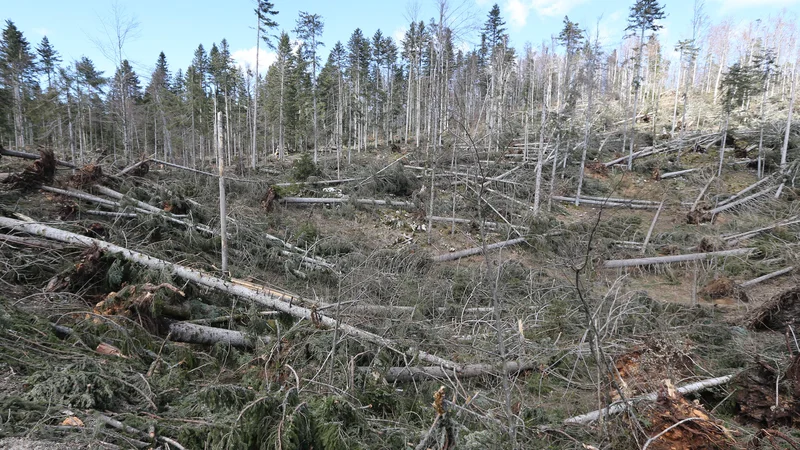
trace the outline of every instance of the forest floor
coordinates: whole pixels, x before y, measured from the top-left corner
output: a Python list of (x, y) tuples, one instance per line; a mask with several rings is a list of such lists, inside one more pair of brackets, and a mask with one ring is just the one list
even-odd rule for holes
[[(460, 448), (762, 448), (790, 448), (800, 440), (800, 351), (795, 323), (800, 323), (797, 254), (800, 202), (790, 181), (774, 199), (774, 191), (718, 213), (689, 221), (692, 202), (703, 215), (759, 179), (739, 158), (726, 160), (722, 177), (715, 177), (719, 156), (713, 146), (705, 153), (683, 153), (681, 164), (662, 154), (637, 161), (632, 172), (619, 166), (587, 171), (583, 195), (653, 202), (645, 209), (556, 201), (539, 216), (532, 214), (534, 164), (492, 153), (484, 176), (504, 178), (482, 184), (475, 171), (450, 167), (449, 152), (437, 165), (432, 208), (426, 152), (397, 153), (385, 148), (355, 154), (338, 178), (356, 181), (320, 184), (337, 178), (335, 157), (324, 153), (318, 167), (295, 155), (287, 161), (268, 160), (262, 170), (231, 170), (227, 184), (229, 272), (221, 273), (217, 177), (154, 164), (119, 176), (112, 164), (59, 170), (51, 180), (27, 160), (5, 156), (0, 161), (2, 174), (30, 174), (6, 180), (0, 199), (0, 264), (0, 448), (315, 448), (447, 448), (456, 439)], [(736, 250), (752, 252), (673, 263), (641, 262), (620, 268), (603, 268), (611, 261)], [(577, 423), (570, 420), (621, 398), (635, 398), (655, 392), (625, 414), (601, 413), (601, 420)], [(522, 236), (526, 242), (446, 262), (435, 257)], [(165, 261), (163, 266), (143, 266), (123, 254), (87, 242), (85, 236)], [(576, 181), (569, 171), (555, 179), (554, 195), (574, 196)], [(25, 232), (26, 224), (39, 224), (81, 236), (60, 241), (49, 234)], [(180, 276), (175, 265), (222, 280), (219, 288)], [(741, 194), (740, 199), (794, 177), (791, 172)], [(673, 388), (732, 377), (682, 395)], [(660, 202), (664, 205), (645, 250), (641, 250)], [(316, 204), (291, 203), (297, 197), (338, 199)], [(775, 227), (735, 240), (729, 236), (779, 223)], [(429, 216), (453, 217), (468, 223), (428, 222)], [(665, 172), (691, 168), (697, 171), (660, 180)], [(789, 270), (764, 282), (747, 282), (785, 268)], [(264, 306), (278, 296), (280, 314)], [(360, 200), (407, 202), (389, 207)], [(458, 167), (475, 167), (467, 157)], [(614, 154), (594, 155), (602, 162)], [(106, 189), (125, 195), (114, 199)]]

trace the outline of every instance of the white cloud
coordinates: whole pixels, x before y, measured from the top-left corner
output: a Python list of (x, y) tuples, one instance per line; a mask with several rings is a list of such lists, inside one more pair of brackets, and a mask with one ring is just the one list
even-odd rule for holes
[(400, 46), (401, 46), (401, 43), (405, 37), (405, 34), (407, 30), (407, 26), (401, 26), (403, 27), (399, 27), (393, 32), (392, 36), (395, 42), (395, 45)]
[[(255, 70), (256, 56), (256, 47), (254, 46), (248, 49), (242, 49), (232, 52), (231, 56), (235, 63), (244, 70)], [(276, 59), (276, 53), (271, 51), (268, 52), (264, 47), (261, 47), (258, 52), (259, 58), (259, 72), (265, 74), (270, 64), (272, 64)]]
[(540, 16), (553, 17), (564, 16), (575, 7), (585, 2), (587, 0), (531, 0), (531, 4), (536, 11)]
[(32, 31), (42, 36), (47, 36), (52, 35), (52, 31), (48, 29), (43, 27), (38, 27), (40, 28), (33, 28)]
[(512, 25), (518, 27), (522, 27), (526, 25), (529, 12), (533, 4), (527, 2), (523, 2), (523, 0), (508, 0), (506, 4), (506, 9), (510, 18)]

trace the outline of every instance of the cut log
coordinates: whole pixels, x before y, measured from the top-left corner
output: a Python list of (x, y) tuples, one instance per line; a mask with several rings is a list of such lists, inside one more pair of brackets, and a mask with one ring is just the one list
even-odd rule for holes
[[(654, 392), (625, 401), (615, 402), (605, 408), (581, 415), (572, 417), (563, 421), (564, 425), (575, 424), (581, 425), (590, 423), (602, 417), (613, 415), (622, 412), (626, 410), (635, 403), (644, 401), (649, 402), (655, 401), (658, 397), (658, 393)], [(728, 383), (733, 377), (733, 375), (704, 380), (677, 388), (677, 392), (684, 394), (696, 392), (713, 387)]]
[[(516, 373), (527, 370), (535, 369), (540, 364), (535, 362), (526, 362), (522, 363), (511, 361), (504, 365), (480, 364), (469, 364), (462, 366), (462, 370), (456, 373), (452, 370), (440, 367), (427, 366), (423, 367), (390, 367), (382, 374), (384, 379), (388, 382), (404, 382), (419, 381), (437, 379), (464, 378), (477, 377), (489, 375), (507, 375)], [(368, 367), (358, 367), (362, 371), (371, 371), (372, 369)]]
[(741, 283), (740, 287), (748, 287), (779, 276), (790, 272), (794, 269), (793, 265), (788, 267), (784, 268), (756, 278)]
[[(454, 252), (433, 256), (432, 261), (439, 262), (450, 261), (454, 260), (479, 254), (485, 249), (481, 246)], [(486, 250), (492, 250), (522, 243), (526, 241), (526, 239), (521, 237), (484, 246)]]
[[(80, 245), (85, 247), (96, 246), (101, 250), (116, 254), (123, 258), (157, 270), (161, 270), (202, 286), (218, 290), (291, 315), (328, 328), (338, 328), (341, 332), (374, 344), (402, 353), (397, 342), (381, 336), (338, 321), (319, 313), (314, 306), (307, 308), (299, 305), (304, 303), (301, 299), (282, 293), (265, 289), (260, 292), (208, 274), (194, 269), (172, 263), (104, 241), (83, 236), (37, 223), (29, 223), (0, 216), (0, 227), (6, 228), (63, 242)], [(407, 354), (426, 362), (460, 371), (462, 365), (417, 349), (408, 349)]]
[(604, 268), (613, 268), (642, 266), (658, 264), (665, 264), (679, 262), (695, 261), (708, 259), (716, 257), (737, 256), (746, 255), (754, 251), (754, 248), (744, 248), (740, 249), (736, 249), (703, 253), (698, 253), (679, 255), (673, 255), (658, 257), (640, 258), (617, 260), (606, 260), (603, 265)]

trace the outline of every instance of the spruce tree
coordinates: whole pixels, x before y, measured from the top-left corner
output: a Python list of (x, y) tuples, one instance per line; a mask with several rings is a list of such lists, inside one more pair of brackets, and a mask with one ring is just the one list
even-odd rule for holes
[(312, 71), (311, 74), (313, 107), (314, 151), (313, 159), (316, 164), (318, 157), (318, 152), (317, 115), (318, 115), (316, 90), (317, 86), (317, 68), (320, 61), (317, 52), (317, 48), (325, 44), (318, 39), (323, 33), (324, 25), (321, 16), (301, 11), (297, 20), (296, 27), (294, 31), (299, 39), (303, 40), (302, 50), (301, 54), (305, 62), (310, 63)]
[(36, 50), (40, 59), (40, 69), (47, 77), (48, 85), (48, 89), (52, 89), (52, 83), (56, 68), (61, 59), (58, 53), (50, 43), (48, 38), (45, 35)]
[[(641, 81), (641, 76), (642, 58), (645, 44), (644, 39), (646, 31), (656, 32), (662, 28), (657, 22), (665, 17), (663, 6), (659, 5), (658, 0), (638, 0), (630, 9), (628, 20), (628, 26), (625, 30), (639, 33), (639, 40), (638, 53), (636, 63), (636, 76), (633, 82), (634, 92), (634, 100), (630, 127), (633, 134), (630, 144), (630, 150), (628, 162), (628, 170), (632, 168), (633, 153), (635, 144), (635, 125)], [(627, 127), (624, 133), (627, 134)], [(622, 141), (625, 142), (625, 136)]]
[(25, 140), (23, 106), (28, 88), (34, 84), (34, 76), (36, 69), (35, 55), (31, 52), (29, 44), (21, 32), (11, 20), (7, 20), (5, 28), (0, 39), (0, 79), (4, 87), (11, 91), (15, 142), (16, 146), (21, 147), (25, 146)]

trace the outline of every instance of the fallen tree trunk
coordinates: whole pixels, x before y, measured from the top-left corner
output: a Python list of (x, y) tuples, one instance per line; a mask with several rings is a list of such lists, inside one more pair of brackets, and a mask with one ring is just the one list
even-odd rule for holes
[[(40, 158), (40, 155), (37, 155), (18, 151), (8, 150), (0, 146), (0, 155), (17, 157), (32, 160), (36, 160)], [(78, 168), (73, 164), (64, 161), (56, 160), (56, 164), (61, 166), (76, 169), (74, 168)]]
[[(462, 370), (458, 372), (444, 368), (432, 366), (418, 367), (390, 367), (383, 374), (383, 378), (388, 382), (405, 382), (429, 380), (434, 379), (463, 378), (478, 377), (488, 375), (506, 375), (536, 368), (540, 364), (532, 361), (521, 363), (513, 361), (508, 361), (504, 365), (480, 364), (469, 364), (462, 366)], [(370, 371), (370, 367), (358, 367), (362, 371)]]
[[(251, 348), (255, 347), (254, 339), (242, 332), (233, 330), (212, 327), (199, 324), (183, 322), (174, 322), (169, 324), (168, 339), (173, 341), (205, 345), (213, 345), (219, 343), (241, 348)], [(256, 339), (267, 345), (271, 339), (266, 336), (261, 336)]]
[(276, 183), (271, 186), (284, 187), (289, 187), (296, 186), (301, 187), (309, 185), (310, 186), (321, 185), (340, 184), (361, 180), (358, 178), (345, 178), (347, 179), (327, 180), (314, 181), (296, 182), (288, 182)]
[[(407, 353), (400, 350), (398, 343), (392, 340), (338, 321), (334, 319), (320, 314), (314, 306), (308, 308), (298, 305), (304, 303), (301, 299), (282, 293), (266, 289), (257, 291), (205, 273), (194, 269), (172, 263), (101, 240), (95, 239), (36, 223), (29, 223), (0, 216), (0, 227), (11, 229), (59, 241), (88, 247), (96, 246), (102, 250), (116, 254), (123, 258), (157, 270), (161, 270), (199, 285), (218, 290), (291, 315), (298, 318), (308, 320), (317, 325), (332, 328), (338, 328), (341, 332), (377, 345), (383, 346), (400, 353)], [(410, 349), (406, 352), (411, 356), (427, 362), (460, 371), (462, 365), (417, 349)]]
[(65, 248), (65, 245), (41, 239), (33, 238), (29, 238), (4, 234), (0, 234), (0, 241), (12, 244), (16, 244), (31, 247), (59, 250)]
[(735, 200), (741, 196), (756, 188), (760, 186), (771, 179), (771, 177), (765, 177), (755, 183), (751, 184), (750, 186), (746, 187), (730, 197), (718, 203), (718, 206), (722, 206), (727, 204)]
[(756, 249), (753, 248), (744, 248), (740, 249), (736, 249), (703, 253), (698, 253), (679, 255), (674, 255), (658, 257), (638, 258), (618, 260), (606, 260), (603, 264), (603, 268), (614, 268), (640, 266), (658, 264), (666, 264), (670, 263), (703, 260), (715, 257), (734, 256), (745, 255), (750, 253)]
[[(469, 224), (478, 227), (479, 223), (478, 221), (462, 218), (452, 217), (430, 216), (428, 217), (431, 221), (436, 222), (450, 223)], [(503, 224), (496, 222), (488, 221), (483, 222), (487, 227), (494, 228), (500, 228), (498, 227), (508, 226), (507, 224)], [(518, 225), (511, 225), (512, 228), (528, 231), (530, 229), (524, 226)]]
[(793, 265), (788, 267), (784, 268), (756, 278), (741, 283), (740, 287), (748, 287), (779, 276), (790, 272), (794, 269)]
[(714, 215), (742, 204), (757, 198), (765, 195), (769, 193), (773, 190), (777, 189), (777, 186), (773, 186), (765, 189), (749, 196), (741, 199), (734, 202), (728, 203), (722, 206), (709, 210), (708, 213)]
[(792, 217), (776, 223), (772, 225), (754, 230), (749, 231), (723, 237), (722, 239), (734, 243), (744, 240), (759, 234), (765, 231), (768, 231), (780, 227), (788, 226), (800, 223), (800, 219), (797, 219), (798, 216), (792, 216)]
[[(585, 204), (596, 205), (607, 207), (625, 207), (635, 209), (657, 209), (659, 204), (655, 204), (627, 203), (622, 203), (610, 201), (588, 199), (585, 197), (581, 197), (580, 202)], [(554, 196), (551, 199), (568, 203), (575, 203), (576, 198), (572, 197)]]
[[(351, 201), (350, 197), (333, 198), (321, 198), (299, 197), (289, 197), (281, 198), (280, 201), (285, 204), (314, 204), (343, 203), (347, 203)], [(369, 205), (384, 206), (408, 208), (414, 208), (417, 206), (414, 203), (402, 201), (383, 200), (375, 199), (354, 199), (354, 203)]]
[[(563, 421), (564, 425), (575, 424), (587, 424), (596, 420), (602, 417), (613, 415), (626, 410), (636, 402), (646, 401), (649, 402), (655, 401), (658, 397), (658, 391), (641, 396), (626, 401), (622, 401), (613, 403), (605, 408), (569, 418)], [(724, 384), (730, 381), (734, 375), (728, 375), (726, 376), (704, 380), (677, 388), (676, 391), (682, 394), (688, 394)]]
[[(480, 246), (455, 252), (437, 255), (432, 258), (433, 261), (438, 262), (450, 261), (454, 260), (479, 254), (483, 252), (484, 247)], [(522, 243), (526, 241), (526, 239), (522, 237), (487, 245), (485, 246), (486, 251)]]
[(705, 194), (716, 177), (712, 175), (699, 194), (696, 198), (691, 207), (690, 212), (694, 212)]
[(679, 176), (694, 172), (698, 170), (700, 170), (696, 168), (692, 168), (694, 169), (689, 169), (672, 172), (665, 173), (661, 175), (660, 174), (660, 179), (665, 179)]

